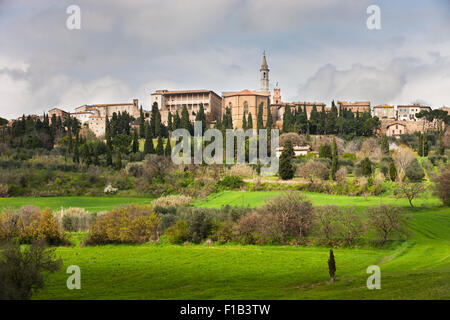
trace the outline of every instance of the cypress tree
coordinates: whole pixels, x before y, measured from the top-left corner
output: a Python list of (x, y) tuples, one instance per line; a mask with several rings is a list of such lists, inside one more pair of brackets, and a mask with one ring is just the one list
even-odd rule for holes
[(139, 128), (139, 133), (141, 138), (144, 138), (145, 136), (145, 122), (143, 110), (142, 105), (141, 104), (140, 111)]
[(249, 111), (247, 123), (247, 128), (249, 129), (253, 129), (253, 123), (251, 111), (250, 113)]
[(338, 169), (338, 151), (336, 142), (335, 138), (333, 138), (332, 153), (332, 162), (330, 170), (330, 174), (333, 180), (337, 179), (336, 178), (336, 173)]
[(397, 176), (397, 172), (394, 162), (390, 162), (389, 169), (389, 176), (391, 181), (395, 181)]
[(445, 147), (443, 141), (443, 135), (442, 130), (439, 134), (438, 147), (438, 152), (440, 155), (444, 155), (445, 153)]
[(423, 156), (424, 155), (423, 152), (423, 137), (421, 133), (420, 132), (416, 135), (418, 136), (417, 151), (417, 152), (419, 156)]
[(117, 170), (121, 170), (122, 168), (122, 160), (121, 153), (122, 152), (118, 151), (116, 162), (116, 168)]
[(144, 155), (156, 153), (155, 152), (153, 142), (150, 132), (150, 126), (147, 124), (146, 123), (145, 130), (145, 136), (144, 151)]
[(289, 180), (293, 178), (295, 169), (294, 168), (292, 162), (292, 158), (294, 154), (292, 143), (290, 140), (287, 140), (284, 145), (283, 150), (280, 157), (279, 164), (279, 176), (284, 180)]
[(74, 153), (73, 158), (73, 162), (77, 163), (77, 165), (80, 161), (79, 156), (79, 136), (77, 135), (75, 140)]
[(164, 151), (164, 155), (168, 157), (172, 156), (171, 155), (171, 150), (172, 150), (171, 146), (170, 137), (168, 137), (166, 145)]
[(173, 131), (177, 129), (181, 128), (181, 120), (179, 116), (178, 112), (175, 112), (175, 114), (173, 118), (173, 125), (172, 129)]
[(170, 111), (168, 114), (168, 124), (167, 126), (169, 131), (173, 131), (173, 125), (172, 114)]
[(386, 135), (387, 134), (384, 134), (381, 139), (381, 149), (383, 153), (383, 154), (388, 155), (389, 155), (389, 144), (388, 139)]
[(156, 154), (159, 155), (164, 155), (164, 146), (163, 141), (161, 136), (158, 137), (158, 138), (156, 150)]
[(330, 251), (328, 262), (329, 271), (330, 279), (331, 282), (335, 282), (336, 278), (335, 276), (336, 270), (336, 265), (333, 251), (331, 248)]
[(186, 106), (183, 106), (182, 112), (181, 115), (180, 128), (181, 128), (188, 130), (192, 135), (192, 127), (189, 118), (189, 113)]
[(270, 131), (272, 128), (273, 124), (273, 120), (270, 108), (270, 104), (268, 104), (267, 109), (267, 116), (266, 129), (269, 130), (269, 133), (267, 134), (270, 134)]
[(139, 140), (137, 130), (134, 130), (133, 139), (132, 148), (132, 152), (135, 153), (139, 152)]
[(258, 106), (257, 123), (257, 129), (259, 133), (259, 130), (264, 128), (263, 117), (263, 104), (260, 104), (259, 108)]
[(422, 142), (423, 140), (423, 153), (422, 151), (424, 157), (428, 156), (429, 149), (428, 142), (428, 137), (426, 131), (423, 135)]
[(247, 129), (247, 122), (245, 112), (244, 112), (243, 116), (242, 125), (242, 129), (245, 130)]

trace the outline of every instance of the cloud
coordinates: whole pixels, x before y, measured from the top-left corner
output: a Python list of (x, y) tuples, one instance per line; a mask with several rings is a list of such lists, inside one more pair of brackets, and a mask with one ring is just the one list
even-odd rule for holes
[(328, 103), (332, 100), (371, 101), (373, 105), (386, 103), (393, 104), (411, 103), (417, 101), (422, 101), (435, 107), (443, 106), (445, 100), (450, 102), (450, 56), (442, 57), (431, 52), (432, 61), (425, 61), (410, 57), (392, 59), (384, 68), (380, 68), (359, 64), (354, 64), (350, 68), (339, 70), (336, 66), (329, 64), (323, 66), (298, 89), (298, 99), (305, 100), (314, 100), (318, 97), (322, 97)]

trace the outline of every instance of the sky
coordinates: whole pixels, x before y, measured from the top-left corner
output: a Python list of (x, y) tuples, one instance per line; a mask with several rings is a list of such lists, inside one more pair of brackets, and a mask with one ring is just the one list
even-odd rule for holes
[[(270, 70), (270, 87), (280, 86), (283, 101), (317, 101), (330, 105), (332, 100), (370, 101), (372, 105), (422, 103), (433, 107), (450, 106), (450, 0), (320, 0), (94, 0), (0, 0), (0, 117), (12, 118), (31, 113), (40, 114), (54, 107), (70, 111), (83, 104), (130, 102), (135, 97), (145, 109), (150, 109), (150, 93), (160, 89), (177, 90), (208, 89), (220, 94), (225, 91), (259, 90), (259, 67), (265, 50)], [(66, 11), (71, 4), (79, 6), (81, 14), (81, 30), (69, 30), (65, 23), (70, 15)], [(367, 9), (371, 4), (380, 7), (381, 30), (370, 30), (367, 26)]]

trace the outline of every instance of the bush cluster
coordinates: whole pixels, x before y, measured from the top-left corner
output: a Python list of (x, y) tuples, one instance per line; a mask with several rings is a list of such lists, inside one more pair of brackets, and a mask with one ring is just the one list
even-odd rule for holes
[(69, 243), (65, 238), (64, 233), (59, 224), (48, 208), (42, 211), (38, 208), (31, 206), (25, 206), (18, 210), (10, 212), (6, 212), (0, 215), (0, 240), (10, 241), (13, 240), (17, 241), (22, 244), (30, 244), (34, 241), (44, 240), (51, 245), (64, 245)]

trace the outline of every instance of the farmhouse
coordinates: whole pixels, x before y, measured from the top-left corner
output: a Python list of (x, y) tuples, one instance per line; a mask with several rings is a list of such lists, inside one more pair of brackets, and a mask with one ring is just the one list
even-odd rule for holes
[[(307, 155), (311, 150), (311, 146), (307, 145), (305, 146), (294, 146), (293, 148), (295, 157), (297, 157), (303, 155)], [(276, 157), (279, 158), (284, 148), (282, 147), (278, 147), (276, 150)]]

